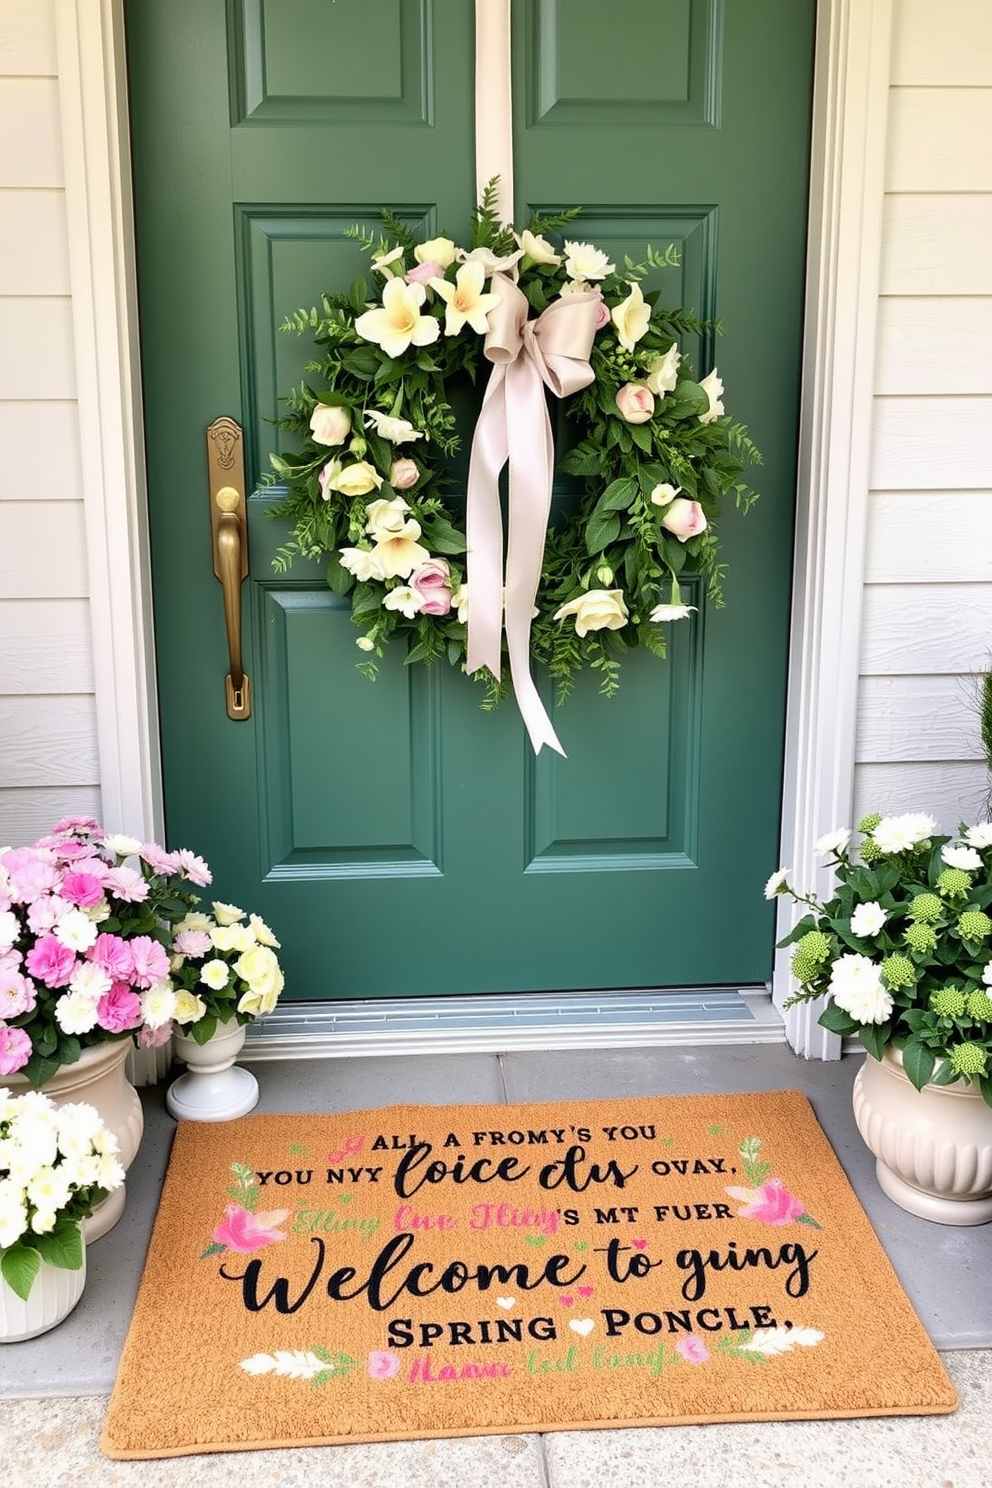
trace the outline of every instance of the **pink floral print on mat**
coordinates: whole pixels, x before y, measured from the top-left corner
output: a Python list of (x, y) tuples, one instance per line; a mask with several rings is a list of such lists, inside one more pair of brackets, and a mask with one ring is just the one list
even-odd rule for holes
[(239, 1204), (230, 1204), (225, 1207), (223, 1219), (213, 1232), (213, 1242), (228, 1249), (246, 1253), (287, 1238), (285, 1231), (278, 1228), (289, 1218), (290, 1210), (282, 1209), (252, 1213)]
[(764, 1183), (758, 1188), (729, 1187), (725, 1190), (730, 1196), (742, 1202), (743, 1206), (738, 1212), (738, 1217), (756, 1220), (776, 1226), (788, 1224), (799, 1218), (805, 1211), (805, 1205), (801, 1201), (787, 1192), (779, 1180), (773, 1179)]
[(740, 1142), (739, 1153), (744, 1174), (750, 1187), (726, 1187), (727, 1194), (742, 1204), (738, 1212), (738, 1218), (751, 1219), (774, 1226), (782, 1226), (796, 1222), (816, 1228), (822, 1228), (807, 1212), (803, 1201), (787, 1191), (780, 1179), (771, 1177), (772, 1164), (760, 1158), (761, 1138), (749, 1137)]

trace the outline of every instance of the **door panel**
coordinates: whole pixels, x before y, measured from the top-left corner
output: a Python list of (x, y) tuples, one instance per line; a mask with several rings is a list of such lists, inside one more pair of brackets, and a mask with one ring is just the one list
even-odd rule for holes
[[(446, 667), (405, 667), (397, 650), (370, 684), (356, 671), (355, 628), (316, 564), (272, 565), (287, 529), (269, 516), (278, 494), (259, 486), (278, 435), (279, 395), (303, 377), (310, 344), (276, 329), (285, 316), (346, 285), (367, 262), (344, 230), (388, 205), (423, 238), (444, 230), (464, 242), (474, 195), (472, 6), (463, 0), (128, 0), (145, 401), (168, 836), (207, 855), (221, 895), (262, 912), (283, 939), (288, 997), (307, 998), (761, 982), (770, 974), (773, 926), (759, 891), (775, 851), (779, 809), (804, 236), (812, 0), (615, 0), (608, 14), (588, 0), (529, 0), (514, 7), (516, 215), (585, 203), (575, 234), (619, 255), (679, 243), (683, 262), (649, 279), (668, 302), (728, 321), (727, 342), (685, 345), (699, 375), (718, 362), (730, 406), (766, 452), (762, 501), (751, 516), (724, 515), (728, 610), (715, 610), (692, 582), (693, 621), (673, 626), (668, 661), (631, 652), (616, 699), (604, 700), (586, 676), (561, 710), (538, 678), (569, 756), (533, 755), (512, 703), (486, 715), (477, 684)], [(255, 690), (252, 720), (233, 724), (224, 713), (225, 646), (219, 587), (211, 575), (202, 431), (221, 412), (245, 425), (252, 579), (245, 587), (246, 663)], [(452, 466), (452, 503), (462, 500), (474, 395), (461, 394), (466, 448)], [(556, 479), (555, 521), (574, 509), (574, 484)], [(559, 452), (573, 436), (564, 409), (552, 408)]]

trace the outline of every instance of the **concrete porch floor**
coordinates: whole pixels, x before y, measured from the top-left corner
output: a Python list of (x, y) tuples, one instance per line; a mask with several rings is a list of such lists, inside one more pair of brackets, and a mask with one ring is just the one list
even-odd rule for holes
[(852, 1485), (862, 1488), (992, 1488), (992, 1288), (988, 1281), (990, 1227), (955, 1229), (915, 1219), (893, 1205), (876, 1187), (873, 1162), (854, 1126), (849, 1097), (858, 1059), (823, 1065), (803, 1062), (782, 1046), (735, 1046), (345, 1059), (259, 1064), (260, 1111), (351, 1110), (408, 1101), (447, 1105), (786, 1088), (801, 1088), (809, 1098), (891, 1261), (959, 1392), (962, 1407), (952, 1416), (567, 1432), (198, 1456), (140, 1463), (113, 1463), (99, 1454), (97, 1440), (136, 1292), (175, 1124), (164, 1110), (164, 1086), (142, 1092), (147, 1130), (129, 1178), (127, 1209), (117, 1228), (89, 1249), (87, 1287), (77, 1310), (52, 1334), (0, 1350), (0, 1453), (8, 1488), (74, 1488), (78, 1485), (140, 1485), (145, 1488), (242, 1485), (249, 1477), (291, 1488), (328, 1480), (359, 1488), (388, 1481), (410, 1488), (476, 1488), (498, 1479), (502, 1488), (592, 1488), (608, 1482), (623, 1488), (651, 1488), (667, 1479), (691, 1480), (695, 1488)]

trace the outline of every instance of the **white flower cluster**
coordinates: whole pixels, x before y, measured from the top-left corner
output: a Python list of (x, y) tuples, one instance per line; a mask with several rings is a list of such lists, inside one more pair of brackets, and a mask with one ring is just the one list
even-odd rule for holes
[(852, 953), (840, 956), (833, 962), (828, 990), (835, 1004), (860, 1023), (884, 1024), (892, 1014), (894, 1003), (892, 996), (883, 985), (880, 968), (867, 956)]
[[(272, 1012), (284, 985), (284, 977), (273, 948), (279, 948), (279, 943), (266, 923), (254, 913), (245, 922), (244, 912), (236, 906), (217, 901), (213, 905), (213, 916), (191, 912), (177, 925), (174, 941), (173, 971), (179, 971), (188, 959), (201, 960), (198, 981), (211, 994), (227, 993), (239, 1013), (252, 1018)], [(184, 1026), (198, 1022), (208, 1012), (204, 998), (185, 988), (174, 989), (170, 984), (168, 998), (163, 1000), (163, 1022), (170, 1018)], [(237, 980), (246, 988), (237, 996)]]
[(919, 847), (938, 832), (937, 823), (932, 816), (922, 813), (909, 813), (883, 818), (869, 834), (882, 853), (893, 854), (913, 850)]
[(28, 1234), (44, 1235), (55, 1228), (59, 1214), (77, 1200), (80, 1214), (98, 1197), (98, 1189), (110, 1192), (124, 1183), (125, 1172), (118, 1158), (118, 1139), (104, 1127), (98, 1112), (89, 1104), (75, 1103), (58, 1106), (40, 1091), (14, 1095), (7, 1089), (0, 1089), (0, 1250), (6, 1249)]

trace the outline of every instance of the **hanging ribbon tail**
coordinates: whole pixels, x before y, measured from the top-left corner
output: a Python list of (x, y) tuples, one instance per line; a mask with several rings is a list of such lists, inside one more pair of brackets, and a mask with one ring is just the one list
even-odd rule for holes
[(503, 556), (503, 528), (498, 485), (499, 475), (508, 457), (507, 428), (505, 408), (505, 365), (495, 365), (492, 371), (475, 430), (470, 459), (466, 507), (467, 583), (469, 596), (466, 670), (470, 675), (485, 665), (497, 679), (502, 669)]
[[(515, 283), (504, 275), (494, 274), (490, 285), (500, 302), (490, 313), (484, 354), (494, 365), (473, 439), (469, 473), (466, 522), (469, 603), (467, 669), (470, 673), (485, 665), (499, 676), (504, 615), (511, 676), (516, 700), (536, 754), (545, 744), (565, 755), (530, 673), (531, 618), (540, 581), (552, 495), (555, 447), (543, 387), (563, 398), (587, 385), (595, 378), (588, 361), (595, 330), (600, 296), (590, 293), (571, 295), (553, 302), (535, 322), (528, 321), (528, 302)], [(502, 559), (503, 536), (498, 487), (500, 471), (508, 461), (510, 477), (505, 582)]]
[(506, 370), (505, 392), (508, 427), (511, 431), (509, 458), (509, 528), (506, 563), (505, 626), (511, 673), (516, 701), (536, 754), (545, 743), (564, 757), (564, 752), (536, 687), (531, 672), (530, 639), (532, 616), (543, 564), (544, 548), (551, 503), (554, 451), (551, 426), (539, 371), (531, 358), (522, 356)]

